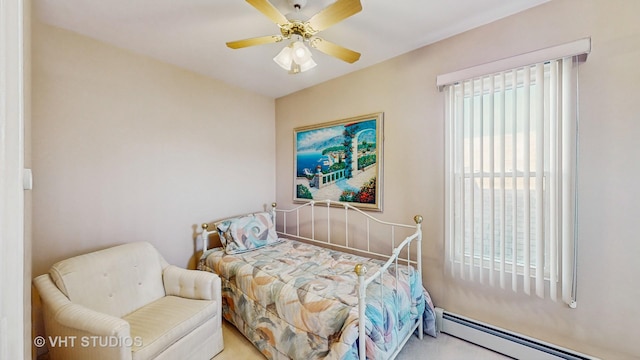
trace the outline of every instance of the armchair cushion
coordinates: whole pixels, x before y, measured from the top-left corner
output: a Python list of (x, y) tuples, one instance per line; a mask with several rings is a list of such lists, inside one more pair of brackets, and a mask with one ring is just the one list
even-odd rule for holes
[(180, 339), (194, 330), (216, 315), (216, 302), (197, 300), (172, 296), (165, 296), (123, 317), (131, 326), (131, 333), (132, 339), (143, 339), (143, 342), (133, 342), (132, 350), (134, 359), (154, 359), (171, 345), (176, 339)]

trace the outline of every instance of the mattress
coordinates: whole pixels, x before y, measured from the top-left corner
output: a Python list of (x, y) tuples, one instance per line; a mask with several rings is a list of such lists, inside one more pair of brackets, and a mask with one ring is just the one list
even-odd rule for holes
[[(223, 317), (232, 323), (269, 359), (358, 359), (358, 286), (354, 268), (357, 263), (364, 263), (371, 275), (385, 263), (371, 259), (284, 238), (281, 242), (252, 251), (238, 254), (226, 254), (222, 248), (210, 249), (202, 255), (200, 269), (217, 273), (222, 278)], [(392, 265), (380, 280), (376, 279), (367, 288), (366, 323), (366, 339), (367, 356), (371, 359), (386, 359), (395, 351), (395, 347), (406, 337), (420, 315), (424, 314), (424, 332), (435, 337), (435, 318), (433, 305), (428, 293), (419, 282), (416, 271), (411, 267), (399, 265), (397, 269)]]

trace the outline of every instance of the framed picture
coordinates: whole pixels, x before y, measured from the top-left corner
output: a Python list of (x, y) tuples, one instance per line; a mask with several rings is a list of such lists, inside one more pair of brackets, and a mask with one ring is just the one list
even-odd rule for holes
[(321, 124), (294, 129), (294, 202), (316, 201), (328, 199), (350, 203), (358, 208), (381, 211), (382, 206), (383, 130), (383, 113), (370, 114)]

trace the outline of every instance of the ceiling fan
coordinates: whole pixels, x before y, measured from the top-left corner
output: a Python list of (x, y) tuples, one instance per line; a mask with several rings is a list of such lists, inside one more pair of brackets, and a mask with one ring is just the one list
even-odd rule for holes
[[(227, 42), (228, 47), (234, 49), (279, 42), (290, 39), (296, 35), (299, 40), (293, 42), (274, 58), (274, 61), (291, 73), (296, 73), (304, 71), (316, 65), (311, 58), (311, 53), (304, 45), (304, 41), (319, 51), (349, 63), (353, 63), (359, 60), (361, 54), (316, 36), (316, 34), (345, 19), (361, 11), (362, 6), (359, 0), (337, 0), (333, 3), (314, 15), (306, 21), (294, 19), (289, 19), (267, 0), (245, 0), (251, 5), (278, 25), (280, 29), (280, 35), (272, 35)], [(306, 5), (307, 0), (289, 0), (290, 4), (298, 11)]]

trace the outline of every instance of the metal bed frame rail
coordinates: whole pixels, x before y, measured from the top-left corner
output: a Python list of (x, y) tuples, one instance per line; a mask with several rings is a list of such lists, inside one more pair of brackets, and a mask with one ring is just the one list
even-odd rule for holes
[[(423, 217), (419, 215), (414, 216), (415, 225), (408, 225), (383, 221), (376, 218), (347, 203), (329, 200), (311, 201), (289, 210), (277, 209), (277, 203), (272, 203), (272, 215), (277, 230), (277, 213), (282, 213), (283, 225), (278, 234), (288, 237), (318, 243), (386, 259), (385, 264), (373, 274), (367, 276), (367, 267), (363, 264), (357, 264), (354, 269), (358, 278), (359, 344), (359, 359), (366, 360), (366, 334), (365, 329), (366, 289), (377, 277), (382, 285), (382, 275), (391, 265), (395, 266), (396, 282), (396, 288), (398, 283), (398, 260), (405, 262), (407, 267), (415, 265), (418, 278), (418, 284), (422, 285), (422, 262), (421, 255), (422, 225)], [(349, 246), (349, 212), (356, 212), (366, 218), (366, 250)], [(371, 221), (389, 227), (391, 234), (391, 255), (371, 251)], [(331, 212), (344, 209), (345, 224), (344, 235), (345, 246), (331, 242)], [(318, 240), (316, 236), (315, 205), (323, 205), (327, 207), (326, 240)], [(389, 359), (394, 359), (417, 328), (419, 339), (423, 338), (423, 314), (416, 322), (404, 338), (399, 343)], [(300, 229), (300, 209), (310, 207), (311, 215), (310, 223), (311, 229), (311, 236), (301, 236)], [(415, 229), (414, 233), (405, 238), (397, 247), (395, 243), (395, 228), (406, 228)], [(287, 219), (290, 214), (295, 214), (295, 224), (293, 232), (288, 231)], [(415, 261), (411, 259), (411, 246), (412, 241), (416, 241), (416, 253)], [(400, 254), (406, 249), (406, 258), (401, 258)]]

